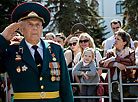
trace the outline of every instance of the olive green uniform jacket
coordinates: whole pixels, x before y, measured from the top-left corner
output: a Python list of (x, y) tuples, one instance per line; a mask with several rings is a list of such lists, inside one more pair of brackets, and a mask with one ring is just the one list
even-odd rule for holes
[[(14, 102), (73, 102), (73, 96), (71, 87), (70, 82), (68, 71), (66, 64), (62, 47), (53, 43), (49, 43), (42, 40), (41, 40), (43, 47), (43, 62), (42, 71), (40, 75), (39, 75), (37, 66), (26, 44), (24, 39), (21, 41), (19, 45), (15, 45), (9, 46), (10, 42), (5, 39), (1, 34), (0, 37), (0, 72), (7, 72), (9, 76), (13, 87), (14, 93), (30, 93), (26, 95), (29, 97), (30, 94), (31, 98), (33, 94), (38, 92), (40, 95), (40, 99), (35, 99), (37, 97), (39, 97), (39, 95), (37, 94), (37, 96), (34, 95), (34, 99), (25, 99), (24, 100), (24, 96), (23, 99), (14, 99)], [(60, 66), (60, 81), (51, 81), (51, 77), (49, 65), (50, 62), (53, 62), (51, 53), (49, 51), (48, 46), (51, 46), (51, 48), (56, 58), (56, 62), (58, 62)], [(42, 92), (58, 92), (59, 90), (59, 97), (54, 98), (41, 98)], [(19, 46), (22, 50), (23, 49), (20, 60), (18, 60), (18, 56)], [(43, 96), (47, 96), (49, 97), (49, 96), (47, 93)], [(54, 93), (50, 94), (53, 95), (54, 95)]]

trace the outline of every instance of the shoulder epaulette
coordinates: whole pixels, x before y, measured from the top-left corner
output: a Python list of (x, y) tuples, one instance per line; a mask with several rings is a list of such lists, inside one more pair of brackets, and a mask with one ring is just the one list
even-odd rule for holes
[(56, 42), (51, 40), (47, 40), (48, 43), (56, 44), (56, 45), (60, 46), (62, 45)]

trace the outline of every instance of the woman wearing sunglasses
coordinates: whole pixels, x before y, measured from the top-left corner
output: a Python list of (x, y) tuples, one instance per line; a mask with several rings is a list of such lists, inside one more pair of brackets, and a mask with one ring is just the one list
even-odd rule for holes
[[(68, 68), (73, 68), (75, 64), (74, 61), (74, 59), (78, 52), (80, 52), (80, 50), (78, 44), (77, 45), (79, 38), (77, 37), (72, 37), (69, 41), (68, 45), (69, 43), (69, 49), (65, 51), (64, 55), (65, 53), (65, 56), (66, 62), (68, 66)], [(72, 85), (73, 94), (74, 96), (78, 96), (79, 94), (79, 89), (78, 85)], [(69, 71), (71, 82), (72, 83), (76, 83), (76, 81), (73, 75), (72, 74), (72, 70)], [(76, 98), (75, 97), (74, 102), (80, 102), (80, 99)]]
[(65, 53), (66, 62), (68, 66), (68, 68), (72, 68), (74, 65), (74, 59), (78, 52), (80, 52), (78, 44), (77, 44), (79, 39), (77, 38), (79, 37), (72, 37), (69, 41), (68, 46), (69, 44), (69, 49), (65, 51), (64, 55)]
[(80, 51), (76, 56), (74, 60), (76, 65), (81, 59), (81, 56), (83, 52), (86, 47), (93, 48), (95, 51), (95, 63), (97, 67), (99, 63), (99, 62), (102, 58), (102, 57), (99, 51), (95, 49), (95, 44), (93, 38), (87, 33), (82, 33), (79, 38), (79, 43)]

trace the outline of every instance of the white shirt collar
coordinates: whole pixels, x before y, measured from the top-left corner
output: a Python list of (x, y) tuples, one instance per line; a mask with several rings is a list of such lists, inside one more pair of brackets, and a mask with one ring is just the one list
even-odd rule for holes
[(85, 66), (89, 64), (90, 63), (87, 63), (83, 61), (83, 66)]
[[(41, 39), (36, 45), (39, 47), (37, 48), (43, 49), (43, 47), (41, 43)], [(29, 49), (31, 49), (33, 45), (28, 42), (25, 40), (26, 43)]]

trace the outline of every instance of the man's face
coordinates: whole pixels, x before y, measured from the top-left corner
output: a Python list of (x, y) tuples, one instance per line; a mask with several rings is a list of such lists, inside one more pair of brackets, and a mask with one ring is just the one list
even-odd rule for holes
[(63, 46), (61, 47), (64, 47), (64, 43), (63, 39), (57, 36), (58, 37), (55, 37), (54, 41), (57, 42)]
[(42, 33), (43, 28), (42, 23), (40, 20), (36, 19), (27, 19), (29, 20), (24, 20), (21, 25), (21, 31), (24, 36), (25, 40), (30, 43), (33, 44), (35, 42), (37, 42), (38, 43), (40, 39), (40, 37)]
[(120, 28), (121, 28), (120, 24), (118, 23), (116, 24), (112, 23), (111, 28), (115, 36), (115, 32)]

